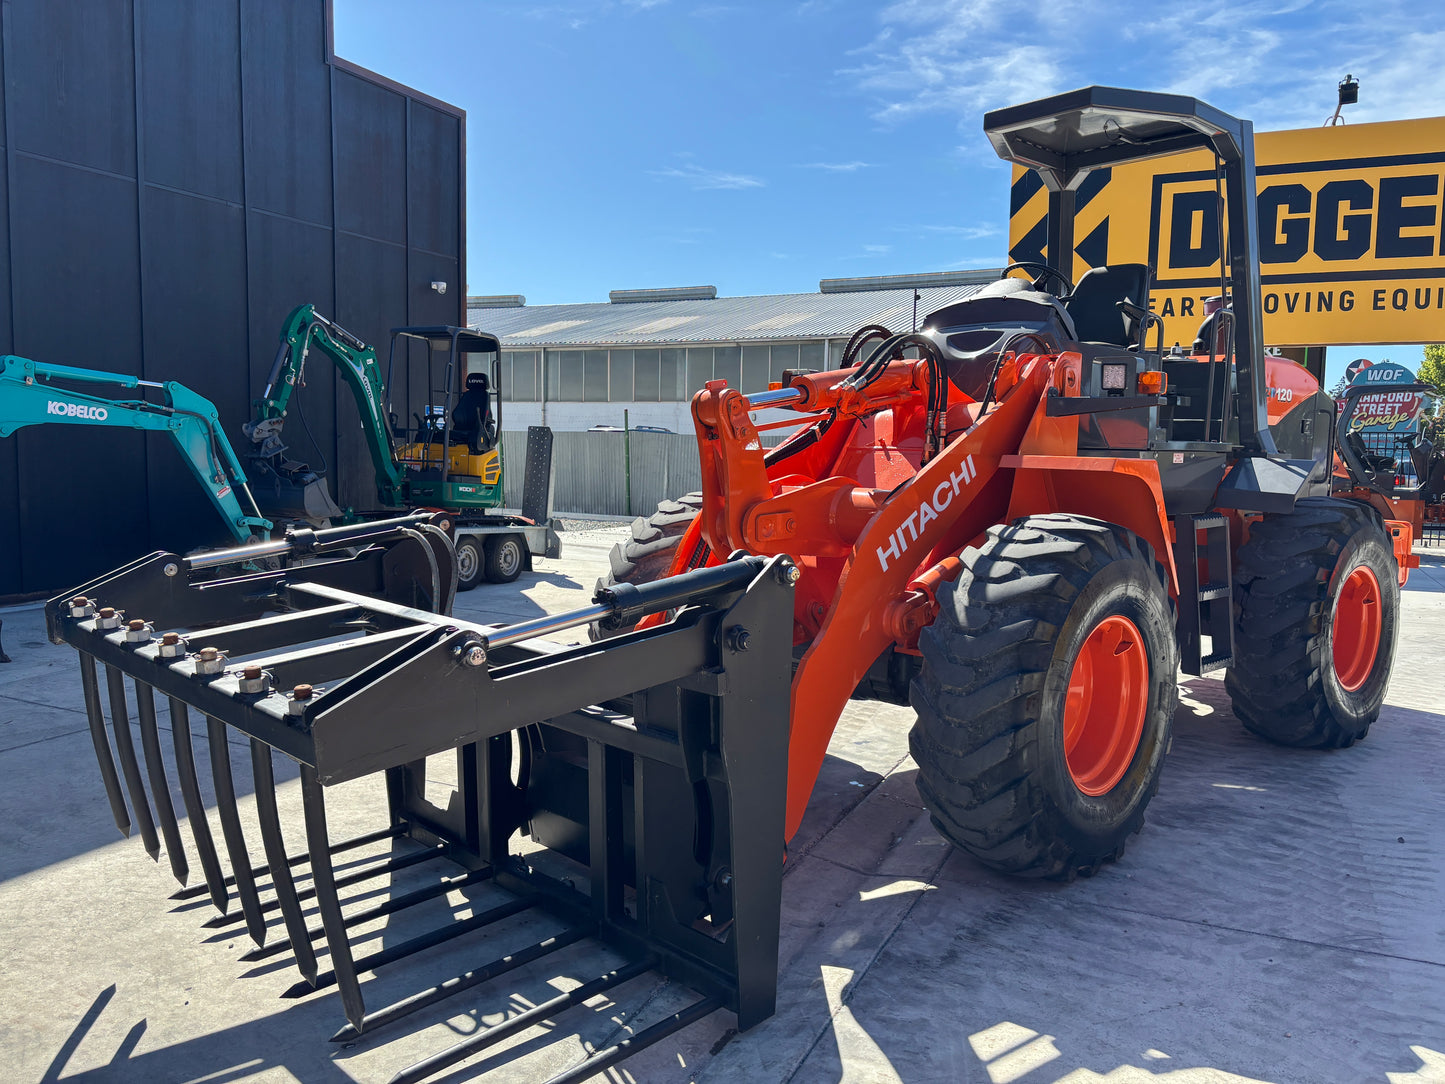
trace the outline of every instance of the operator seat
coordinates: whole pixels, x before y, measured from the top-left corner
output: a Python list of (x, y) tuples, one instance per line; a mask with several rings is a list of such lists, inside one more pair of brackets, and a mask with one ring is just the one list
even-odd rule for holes
[(1118, 308), (1117, 302), (1128, 301), (1140, 309), (1147, 309), (1149, 293), (1149, 267), (1144, 264), (1118, 264), (1091, 269), (1084, 274), (1063, 304), (1072, 320), (1080, 342), (1126, 349), (1139, 343), (1140, 333), (1139, 321)]
[(467, 444), (472, 454), (482, 454), (496, 445), (495, 425), (492, 414), (488, 379), (485, 373), (470, 373), (466, 378), (465, 389), (453, 413), (451, 440), (454, 444)]

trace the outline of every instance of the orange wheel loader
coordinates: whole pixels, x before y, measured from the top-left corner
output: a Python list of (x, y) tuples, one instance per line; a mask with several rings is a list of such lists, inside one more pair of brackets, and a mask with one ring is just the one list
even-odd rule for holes
[[(983, 127), (1002, 159), (1036, 169), (1049, 193), (1049, 264), (1012, 264), (998, 281), (927, 317), (916, 334), (861, 328), (835, 372), (789, 372), (773, 391), (747, 396), (714, 381), (693, 400), (704, 489), (664, 508), (613, 553), (611, 581), (638, 582), (707, 565), (732, 552), (790, 555), (802, 572), (796, 591), (787, 828), (796, 832), (841, 710), (851, 695), (911, 703), (919, 716), (910, 738), (922, 798), (941, 834), (991, 867), (1022, 875), (1073, 878), (1119, 856), (1157, 787), (1177, 700), (1176, 675), (1224, 670), (1237, 715), (1256, 734), (1287, 745), (1341, 747), (1363, 737), (1380, 710), (1395, 650), (1399, 598), (1419, 520), (1381, 501), (1330, 497), (1336, 407), (1304, 367), (1263, 351), (1256, 238), (1252, 125), (1189, 98), (1095, 87), (988, 114)], [(1207, 317), (1192, 348), (1164, 348), (1162, 323), (1149, 309), (1151, 268), (1136, 263), (1098, 267), (1070, 282), (1074, 194), (1091, 170), (1203, 148), (1213, 152), (1226, 229), (1220, 309)], [(800, 414), (786, 442), (765, 452), (753, 414), (765, 407)]]

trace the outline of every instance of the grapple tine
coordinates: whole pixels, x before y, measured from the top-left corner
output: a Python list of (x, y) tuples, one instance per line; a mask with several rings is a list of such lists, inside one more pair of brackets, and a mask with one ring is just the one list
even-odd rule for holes
[[(433, 947), (531, 908), (535, 902), (525, 897), (517, 897), (466, 919), (454, 920), (447, 925), (419, 936), (387, 947), (354, 961), (352, 965), (355, 972), (373, 971), (401, 959)], [(321, 972), (313, 988), (317, 989), (331, 985), (338, 980), (335, 972)], [(311, 992), (298, 983), (281, 993), (282, 998), (298, 998)], [(363, 1029), (358, 1025), (358, 1033)]]
[(182, 844), (160, 748), (153, 687), (136, 679), (133, 683), (135, 689), (143, 750), (159, 827), (166, 846), (168, 860), (174, 875), (182, 887), (187, 883), (189, 872), (188, 862)]
[(554, 1015), (636, 977), (657, 966), (657, 959), (646, 958), (623, 966), (494, 1025), (485, 1027), (454, 1045), (404, 1069), (391, 1078), (388, 1084), (415, 1084), (477, 1054), (500, 1041), (537, 1024), (545, 1023)]
[(573, 1068), (549, 1079), (546, 1084), (579, 1084), (608, 1069), (619, 1062), (722, 1008), (722, 1002), (717, 997), (707, 997), (698, 1001), (608, 1048), (594, 1053)]
[[(405, 825), (394, 825), (387, 828), (374, 831), (334, 845), (330, 848), (333, 855), (384, 840), (397, 838), (406, 834)], [(172, 900), (183, 900), (193, 898), (206, 892), (205, 886), (193, 886), (171, 894)], [(309, 862), (309, 852), (288, 856), (288, 865), (293, 867)], [(252, 872), (253, 876), (260, 876), (266, 873), (269, 865), (254, 866)], [(234, 885), (234, 877), (226, 876), (223, 882), (226, 886)]]
[(218, 811), (222, 824), (223, 836), (235, 878), (237, 893), (250, 935), (257, 945), (265, 945), (266, 922), (261, 912), (257, 890), (241, 826), (237, 807), (225, 724), (207, 716), (209, 748)]
[[(456, 877), (443, 880), (433, 885), (398, 896), (393, 896), (345, 917), (345, 925), (352, 927), (385, 916), (489, 878), (494, 875), (494, 870), (490, 867)], [(290, 946), (289, 941), (280, 941), (248, 952), (239, 958), (243, 962), (257, 962), (286, 951)], [(323, 931), (307, 929), (308, 936), (313, 940), (321, 936)], [(337, 880), (338, 888), (342, 887), (341, 880)]]
[[(416, 852), (391, 858), (377, 865), (362, 868), (338, 878), (334, 877), (334, 884), (337, 889), (348, 887), (390, 873), (439, 858), (445, 857), (446, 851), (444, 846), (439, 845), (428, 850)], [(217, 916), (203, 923), (203, 928), (216, 929), (229, 924), (234, 920), (226, 916)], [(313, 880), (313, 886), (296, 890), (297, 900), (304, 901), (313, 898), (318, 894)], [(279, 899), (261, 905), (260, 909), (263, 914), (280, 909)], [(267, 867), (258, 867), (252, 871), (253, 875), (264, 874)]]
[(349, 942), (340, 908), (335, 881), (330, 861), (330, 851), (323, 789), (313, 767), (303, 763), (300, 768), (303, 796), (304, 817), (317, 902), (331, 957), (332, 971), (339, 989), (347, 1019), (359, 1032), (363, 1026), (365, 1009)]
[(274, 891), (278, 900), (295, 960), (302, 975), (312, 986), (316, 982), (317, 964), (288, 862), (277, 809), (271, 747), (260, 739), (252, 738), (251, 745), (257, 809), (263, 843)]
[(107, 664), (105, 669), (111, 708), (111, 717), (117, 754), (119, 758), (137, 828), (147, 852), (154, 861), (159, 859), (160, 846), (135, 754), (126, 702), (123, 672)]
[(79, 655), (86, 714), (100, 774), (117, 829), (127, 838), (130, 834), (131, 822), (121, 789), (105, 728), (100, 702), (95, 658), (82, 651)]
[[(568, 929), (519, 951), (497, 959), (366, 1015), (365, 1026), (372, 1030), (435, 1004), (468, 989), (526, 965), (595, 933), (597, 928), (591, 924)], [(360, 1034), (348, 1024), (331, 1037), (331, 1042), (347, 1042)]]
[(224, 915), (229, 905), (229, 892), (221, 871), (203, 801), (201, 797), (195, 766), (190, 722), (187, 706), (175, 697), (169, 697), (168, 701), (178, 779), (191, 830), (203, 873), (205, 885), (216, 908)]

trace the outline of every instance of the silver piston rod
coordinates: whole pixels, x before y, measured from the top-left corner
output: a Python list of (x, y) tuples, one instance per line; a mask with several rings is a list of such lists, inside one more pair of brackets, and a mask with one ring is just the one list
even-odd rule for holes
[(248, 545), (194, 555), (185, 559), (187, 569), (195, 571), (275, 557), (311, 555), (341, 548), (364, 545), (370, 542), (395, 540), (397, 530), (414, 527), (418, 524), (431, 522), (435, 517), (435, 513), (419, 513), (390, 519), (325, 529), (289, 529), (284, 539)]

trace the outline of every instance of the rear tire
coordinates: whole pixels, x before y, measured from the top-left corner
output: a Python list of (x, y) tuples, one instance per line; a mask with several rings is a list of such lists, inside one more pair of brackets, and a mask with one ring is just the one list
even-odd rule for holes
[(458, 573), (458, 590), (472, 590), (483, 580), (483, 563), (482, 548), (476, 536), (466, 535), (456, 541), (456, 550)]
[(485, 548), (484, 573), (487, 580), (492, 583), (503, 584), (514, 582), (520, 575), (526, 566), (526, 559), (522, 536), (515, 534), (502, 534), (488, 537)]
[(1251, 526), (1249, 541), (1239, 549), (1235, 579), (1235, 661), (1225, 680), (1237, 716), (1248, 730), (1272, 742), (1292, 747), (1344, 748), (1365, 737), (1381, 710), (1392, 667), (1399, 622), (1398, 568), (1390, 538), (1377, 512), (1362, 503), (1332, 498), (1309, 498), (1298, 501), (1292, 513), (1268, 516)]
[[(619, 582), (639, 586), (664, 577), (671, 566), (680, 540), (701, 512), (703, 494), (695, 492), (684, 495), (678, 499), (662, 501), (650, 517), (633, 519), (630, 539), (615, 545), (609, 555), (610, 573), (596, 581), (599, 590)], [(594, 623), (588, 630), (593, 641), (619, 635), (629, 629), (602, 632)]]
[(1177, 704), (1178, 651), (1164, 575), (1147, 543), (1121, 527), (1081, 517), (1053, 513), (991, 528), (983, 548), (964, 551), (964, 573), (940, 595), (940, 616), (921, 634), (922, 670), (912, 684), (911, 701), (919, 716), (910, 736), (920, 795), (942, 835), (986, 865), (1015, 875), (1072, 879), (1122, 855), (1128, 836), (1142, 827), (1145, 807), (1156, 791)]

